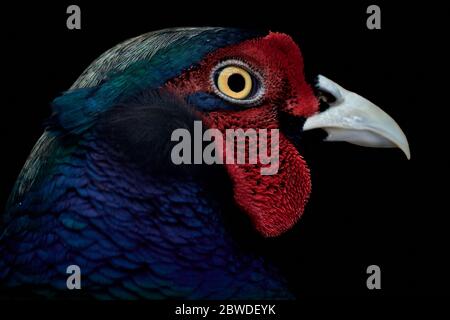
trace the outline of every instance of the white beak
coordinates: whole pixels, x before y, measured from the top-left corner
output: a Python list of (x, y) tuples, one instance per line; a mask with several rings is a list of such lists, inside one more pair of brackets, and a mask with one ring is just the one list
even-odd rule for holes
[(399, 126), (388, 114), (371, 102), (353, 92), (347, 90), (324, 76), (319, 75), (318, 82), (318, 88), (334, 96), (335, 100), (327, 110), (309, 117), (304, 124), (303, 131), (320, 128), (324, 129), (329, 134), (325, 141), (344, 141), (362, 146), (386, 148), (398, 147), (402, 150), (408, 159), (410, 159), (410, 151), (408, 142), (405, 135)]

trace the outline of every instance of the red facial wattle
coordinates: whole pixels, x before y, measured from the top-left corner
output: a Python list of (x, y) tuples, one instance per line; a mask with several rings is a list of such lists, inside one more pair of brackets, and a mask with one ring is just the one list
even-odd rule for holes
[(292, 227), (302, 214), (311, 190), (310, 174), (307, 165), (292, 143), (284, 136), (280, 127), (279, 115), (282, 111), (296, 117), (307, 117), (318, 111), (318, 102), (310, 85), (305, 81), (303, 71), (303, 60), (300, 50), (290, 37), (283, 34), (271, 33), (265, 37), (246, 41), (236, 45), (220, 49), (210, 54), (196, 67), (187, 71), (167, 85), (169, 89), (184, 97), (197, 93), (205, 93), (214, 94), (210, 77), (211, 71), (221, 61), (232, 59), (243, 61), (261, 74), (264, 82), (264, 95), (257, 105), (249, 107), (242, 106), (239, 110), (216, 110), (200, 114), (207, 127), (219, 129), (223, 133), (228, 129), (267, 129), (270, 136), (270, 129), (280, 129), (279, 140), (279, 169), (275, 175), (261, 175), (261, 164), (225, 164), (233, 185), (235, 203), (248, 214), (259, 232), (268, 237), (277, 236)]
[[(291, 142), (280, 131), (279, 138), (279, 164), (278, 173), (271, 175), (261, 175), (261, 169), (264, 165), (259, 162), (255, 164), (225, 164), (227, 170), (233, 183), (234, 189), (234, 198), (238, 206), (249, 215), (257, 230), (265, 236), (276, 236), (292, 227), (302, 214), (311, 190), (310, 174), (305, 162)], [(267, 128), (270, 140), (270, 129), (279, 129), (278, 113), (273, 107), (267, 106), (265, 107), (248, 109), (243, 111), (227, 112), (211, 112), (204, 117), (206, 123), (211, 127), (219, 129), (223, 132), (227, 129), (236, 129), (241, 128), (245, 130), (252, 128)], [(246, 119), (246, 121), (236, 121), (236, 119)], [(224, 149), (224, 153), (229, 152)]]

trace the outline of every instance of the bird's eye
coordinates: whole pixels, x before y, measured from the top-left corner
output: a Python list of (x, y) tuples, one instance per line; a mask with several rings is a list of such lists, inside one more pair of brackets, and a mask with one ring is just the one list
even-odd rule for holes
[(213, 71), (212, 76), (213, 87), (216, 94), (225, 100), (235, 104), (250, 105), (256, 104), (262, 96), (264, 92), (262, 77), (248, 66), (242, 62), (237, 60), (229, 60), (219, 64)]
[(219, 72), (217, 80), (217, 86), (220, 91), (224, 94), (234, 99), (238, 99), (239, 100), (247, 98), (251, 92), (253, 83), (250, 74), (245, 70), (239, 67), (234, 66), (226, 67)]

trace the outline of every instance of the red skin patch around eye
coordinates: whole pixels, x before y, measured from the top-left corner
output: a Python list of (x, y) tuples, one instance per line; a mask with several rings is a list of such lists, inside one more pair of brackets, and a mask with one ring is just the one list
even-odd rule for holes
[[(232, 59), (241, 60), (260, 73), (264, 81), (265, 94), (259, 105), (251, 108), (245, 107), (238, 111), (220, 110), (200, 114), (207, 127), (219, 129), (224, 135), (226, 129), (270, 129), (279, 129), (279, 112), (285, 112), (297, 117), (308, 117), (318, 111), (318, 102), (311, 87), (304, 79), (303, 60), (300, 50), (288, 35), (271, 33), (265, 37), (246, 41), (236, 45), (220, 49), (210, 54), (197, 66), (187, 71), (167, 84), (167, 88), (184, 97), (197, 92), (214, 93), (211, 81), (211, 71), (221, 61)], [(238, 206), (249, 215), (257, 230), (267, 238), (279, 235), (292, 227), (302, 215), (311, 191), (310, 172), (305, 162), (292, 143), (280, 132), (279, 139), (279, 171), (273, 175), (261, 175), (261, 164), (225, 164), (227, 170), (233, 183), (234, 198)]]

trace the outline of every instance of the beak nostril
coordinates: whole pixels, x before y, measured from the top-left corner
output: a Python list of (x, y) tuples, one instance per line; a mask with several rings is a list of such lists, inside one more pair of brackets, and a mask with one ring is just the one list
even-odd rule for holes
[(320, 76), (317, 76), (314, 81), (315, 85), (313, 86), (314, 92), (316, 97), (319, 102), (319, 112), (321, 112), (325, 111), (333, 104), (337, 102), (338, 98), (339, 97), (334, 94), (333, 94), (331, 89), (336, 89), (336, 88), (329, 86), (324, 86), (324, 85), (320, 83)]
[(336, 102), (337, 100), (337, 98), (335, 96), (328, 92), (324, 90), (316, 89), (316, 95), (319, 102), (319, 111), (322, 112), (326, 110), (330, 107), (330, 105)]
[(320, 102), (324, 102), (328, 104), (334, 103), (337, 100), (335, 96), (328, 92), (323, 90), (318, 90), (318, 98)]
[(320, 103), (319, 108), (321, 112), (326, 110), (334, 104), (341, 103), (346, 90), (330, 80), (320, 75), (317, 78), (315, 85), (315, 93)]

